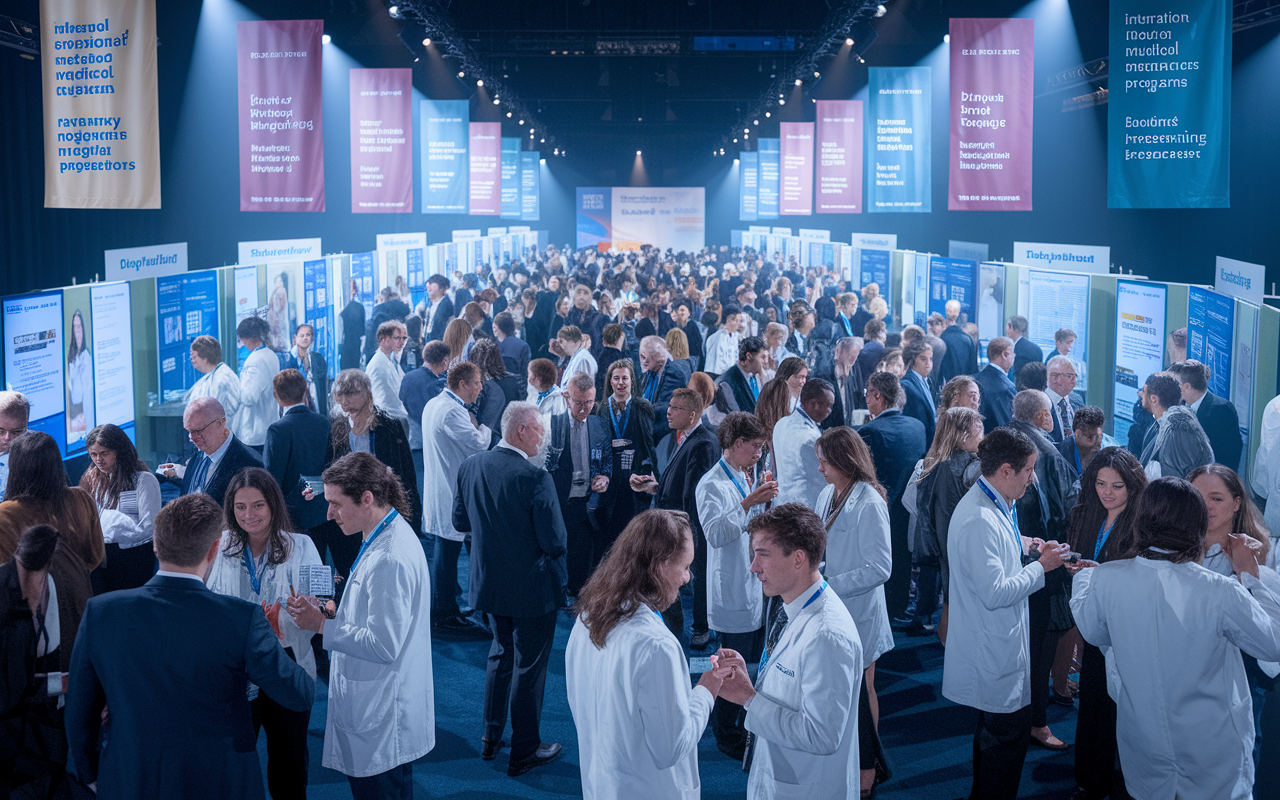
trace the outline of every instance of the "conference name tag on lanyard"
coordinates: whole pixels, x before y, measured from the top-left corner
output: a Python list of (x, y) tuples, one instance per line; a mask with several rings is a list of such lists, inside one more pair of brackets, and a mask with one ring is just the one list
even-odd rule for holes
[[(771, 655), (767, 643), (757, 672), (757, 684), (761, 680), (766, 673), (767, 667), (771, 659)], [(811, 605), (824, 593), (828, 586), (828, 582), (824, 579), (820, 587), (808, 601), (802, 606), (801, 611), (805, 610)], [(793, 620), (788, 619), (788, 624)], [(781, 640), (781, 632), (778, 639)]]
[[(243, 561), (250, 580), (251, 586), (255, 595), (261, 596), (261, 587), (262, 579), (267, 570), (267, 565), (264, 558), (262, 570), (257, 571), (255, 561), (247, 544), (246, 544), (242, 552)], [(267, 554), (264, 549), (264, 556)]]
[(1001, 512), (1002, 516), (1009, 520), (1012, 527), (1012, 531), (1020, 552), (1022, 548), (1022, 544), (1021, 535), (1019, 531), (1017, 512), (1016, 506), (1011, 504), (1007, 513), (1003, 509), (1002, 504), (995, 494), (986, 484), (982, 479), (979, 479), (978, 485), (982, 490), (992, 501)]
[(719, 466), (730, 479), (740, 495), (744, 500), (748, 493), (746, 489), (741, 483), (737, 474), (729, 468), (726, 461), (722, 458), (719, 462)]
[(1101, 529), (1095, 546), (1095, 550), (1093, 560), (1097, 561), (1116, 523), (1113, 521), (1111, 526)]
[(368, 538), (363, 541), (361, 545), (358, 553), (349, 573), (349, 578), (354, 576), (357, 567), (366, 551), (381, 534), (398, 516), (398, 512), (393, 508), (375, 528)]

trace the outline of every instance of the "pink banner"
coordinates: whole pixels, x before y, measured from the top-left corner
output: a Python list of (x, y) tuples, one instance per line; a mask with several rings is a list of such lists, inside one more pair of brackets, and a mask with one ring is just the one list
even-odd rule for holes
[(783, 122), (780, 126), (781, 151), (779, 215), (811, 215), (813, 206), (814, 134), (814, 122), (791, 123)]
[(862, 213), (863, 101), (828, 101), (820, 100), (816, 103), (817, 113), (816, 131), (817, 147), (817, 162), (816, 213)]
[(950, 164), (948, 198), (948, 210), (1032, 210), (1032, 156), (1034, 61), (1034, 20), (1025, 18), (954, 18), (950, 20)]
[(321, 57), (323, 20), (237, 22), (237, 42), (240, 166), (240, 209), (244, 211), (325, 211)]
[(500, 172), (501, 154), (501, 124), (496, 122), (488, 123), (471, 122), (470, 127), (469, 170), (469, 213), (475, 215), (499, 215), (501, 210), (501, 176)]
[(410, 213), (413, 209), (412, 136), (412, 71), (408, 69), (350, 69), (350, 117), (352, 213)]

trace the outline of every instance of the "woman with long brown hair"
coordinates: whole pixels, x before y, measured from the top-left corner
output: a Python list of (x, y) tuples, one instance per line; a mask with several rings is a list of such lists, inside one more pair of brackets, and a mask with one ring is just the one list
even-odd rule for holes
[(150, 545), (156, 516), (161, 506), (161, 493), (157, 478), (139, 458), (135, 446), (123, 429), (113, 424), (105, 424), (93, 428), (85, 439), (91, 466), (82, 474), (79, 485), (93, 498), (99, 510), (105, 545), (105, 562), (94, 574), (95, 593), (140, 587), (153, 577), (157, 562)]
[(848, 427), (841, 426), (822, 433), (815, 445), (819, 469), (828, 484), (820, 494), (815, 508), (827, 528), (825, 579), (852, 616), (863, 645), (863, 677), (859, 699), (859, 741), (862, 796), (869, 796), (875, 784), (888, 778), (888, 770), (878, 736), (878, 703), (874, 688), (875, 661), (894, 646), (883, 588), (892, 571), (890, 527), (886, 491), (877, 479), (870, 451), (861, 438)]
[(450, 349), (448, 364), (450, 366), (461, 361), (465, 358), (467, 348), (471, 341), (473, 330), (470, 324), (460, 318), (455, 318), (449, 322), (445, 329), (442, 340)]
[(661, 612), (678, 599), (680, 587), (688, 581), (694, 549), (688, 515), (679, 511), (649, 510), (637, 516), (625, 529), (581, 591), (575, 609), (577, 616), (565, 653), (568, 700), (578, 733), (583, 790), (585, 797), (642, 797), (652, 800), (698, 796), (697, 748), (723, 679), (717, 670), (703, 673), (696, 687), (689, 686), (689, 668), (682, 645), (663, 623)]
[(639, 497), (630, 485), (631, 474), (654, 474), (656, 461), (652, 430), (654, 411), (652, 405), (640, 395), (633, 360), (623, 357), (611, 363), (602, 377), (608, 397), (598, 404), (596, 412), (610, 432), (612, 468), (608, 489), (601, 497), (597, 513), (598, 529), (592, 534), (599, 537), (592, 548), (594, 561), (598, 563), (602, 556), (641, 509), (648, 506), (648, 496)]

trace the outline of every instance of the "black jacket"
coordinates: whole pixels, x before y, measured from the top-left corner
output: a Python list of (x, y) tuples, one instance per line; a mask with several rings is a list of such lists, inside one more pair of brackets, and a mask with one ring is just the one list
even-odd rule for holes
[(366, 326), (365, 336), (364, 355), (366, 363), (377, 349), (377, 331), (379, 326), (387, 321), (397, 320), (403, 322), (408, 316), (410, 312), (409, 306), (403, 301), (399, 299), (393, 299), (381, 303), (375, 306)]
[(916, 464), (924, 455), (927, 449), (924, 427), (920, 421), (905, 415), (896, 409), (889, 409), (859, 428), (858, 433), (870, 449), (878, 481), (884, 486), (889, 499), (891, 516), (896, 508), (901, 508), (901, 497)]
[[(233, 476), (245, 467), (263, 467), (263, 462), (257, 453), (245, 445), (233, 434), (229, 434), (231, 441), (212, 474), (206, 477), (204, 492), (209, 495), (222, 507), (224, 501), (226, 490)], [(191, 493), (191, 484), (196, 466), (205, 455), (199, 451), (188, 460), (180, 492), (184, 495)]]
[[(316, 388), (316, 411), (322, 416), (328, 416), (329, 386), (326, 361), (320, 353), (313, 349), (309, 354), (311, 373), (309, 377)], [(285, 368), (297, 369), (302, 372), (302, 368), (297, 357), (290, 354), (285, 363)]]
[(912, 559), (914, 564), (938, 564), (945, 598), (949, 583), (949, 567), (947, 547), (949, 526), (955, 508), (979, 475), (977, 455), (959, 450), (947, 460), (936, 465), (917, 485), (916, 541)]
[(1011, 372), (1015, 377), (1019, 375), (1022, 367), (1029, 363), (1044, 363), (1044, 355), (1041, 348), (1025, 336), (1021, 336), (1014, 344), (1015, 361)]
[(949, 325), (940, 336), (947, 348), (937, 367), (940, 384), (944, 385), (950, 379), (959, 375), (972, 375), (978, 373), (978, 348), (972, 337), (958, 325)]
[(295, 529), (302, 531), (322, 525), (327, 520), (327, 504), (322, 497), (309, 501), (303, 500), (300, 479), (302, 475), (319, 477), (325, 468), (326, 445), (331, 425), (327, 418), (304, 406), (295, 406), (267, 428), (263, 463), (283, 490), (286, 505)]
[(666, 416), (667, 408), (675, 389), (687, 387), (691, 376), (684, 365), (670, 358), (659, 373), (643, 372), (637, 376), (640, 384), (640, 394), (654, 406), (654, 440), (661, 439), (669, 430)]
[(1012, 402), (1017, 393), (1016, 387), (1004, 372), (992, 364), (988, 364), (973, 377), (980, 389), (980, 412), (984, 418), (984, 431), (989, 432), (998, 427), (1008, 425), (1012, 419)]
[[(400, 480), (409, 498), (411, 514), (406, 518), (417, 535), (421, 536), (422, 522), (422, 506), (420, 498), (420, 485), (404, 426), (397, 420), (379, 409), (375, 411), (376, 418), (371, 429), (371, 453), (382, 463), (390, 467)], [(340, 416), (332, 421), (326, 447), (325, 467), (351, 451), (349, 442), (350, 426), (346, 416)]]
[(934, 433), (936, 425), (936, 408), (932, 400), (931, 389), (928, 385), (927, 379), (922, 378), (913, 370), (909, 369), (903, 377), (901, 384), (906, 396), (906, 403), (902, 410), (904, 414), (920, 421), (925, 429), (926, 442), (932, 443)]
[[(726, 414), (735, 411), (754, 413), (756, 403), (758, 399), (758, 393), (753, 394), (749, 382), (749, 377), (735, 364), (721, 374), (716, 382), (717, 390), (715, 402), (718, 410)], [(764, 388), (762, 382), (757, 377), (758, 389)]]
[(1239, 472), (1243, 443), (1240, 433), (1238, 413), (1233, 403), (1210, 392), (1206, 392), (1201, 401), (1197, 413), (1197, 418), (1208, 437), (1214, 453), (1215, 461)]
[(365, 332), (365, 324), (366, 316), (364, 306), (357, 300), (353, 299), (347, 303), (340, 313), (340, 318), (343, 324), (343, 335), (340, 343), (339, 358), (339, 369), (360, 368), (361, 344), (361, 338)]
[(695, 491), (698, 483), (708, 470), (712, 468), (722, 455), (716, 437), (706, 425), (699, 425), (675, 452), (670, 461), (659, 476), (659, 483), (655, 504), (657, 508), (683, 511), (689, 514), (691, 527), (695, 537), (703, 535), (698, 514)]

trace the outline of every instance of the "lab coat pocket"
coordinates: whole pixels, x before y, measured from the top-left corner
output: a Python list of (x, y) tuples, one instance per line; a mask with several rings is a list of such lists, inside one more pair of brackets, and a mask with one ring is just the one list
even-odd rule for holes
[(333, 675), (330, 687), (330, 699), (328, 710), (337, 728), (352, 734), (364, 734), (393, 720), (399, 686), (393, 681), (372, 680), (368, 681), (353, 680), (340, 675)]
[(713, 576), (714, 595), (718, 600), (716, 607), (727, 609), (735, 609), (744, 605), (741, 601), (742, 590), (726, 571), (717, 569)]
[(773, 796), (774, 800), (812, 800), (817, 793), (815, 784), (792, 784), (782, 783), (776, 780), (772, 782)]

